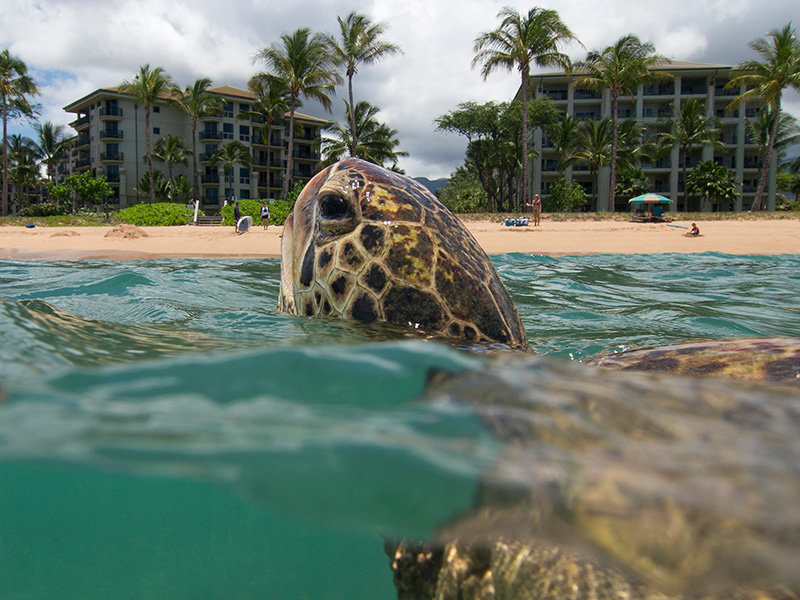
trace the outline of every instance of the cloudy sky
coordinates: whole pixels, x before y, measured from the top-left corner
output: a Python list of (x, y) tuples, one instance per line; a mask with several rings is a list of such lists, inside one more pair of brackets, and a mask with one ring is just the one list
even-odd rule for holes
[[(547, 0), (526, 4), (495, 0), (236, 0), (3, 0), (0, 6), (0, 46), (25, 61), (41, 92), (42, 119), (65, 125), (75, 118), (61, 108), (97, 88), (115, 85), (134, 76), (140, 65), (162, 66), (182, 88), (205, 75), (215, 83), (246, 87), (246, 80), (259, 69), (251, 60), (256, 50), (279, 42), (280, 35), (304, 26), (316, 31), (336, 32), (337, 18), (355, 10), (389, 26), (386, 39), (398, 44), (405, 52), (376, 65), (362, 67), (354, 82), (356, 101), (363, 99), (382, 109), (379, 118), (398, 131), (401, 147), (411, 155), (400, 164), (411, 176), (446, 177), (464, 160), (465, 140), (457, 135), (435, 132), (434, 119), (465, 101), (508, 100), (520, 85), (516, 73), (496, 73), (484, 82), (477, 69), (471, 69), (473, 41), (482, 32), (498, 26), (497, 12), (507, 4), (523, 12), (535, 5), (555, 9), (587, 49), (603, 48), (629, 32), (655, 44), (658, 52), (672, 59), (731, 64), (755, 57), (747, 44), (794, 19), (800, 25), (797, 0), (766, 0), (758, 3), (742, 0), (674, 0), (657, 4), (624, 0)], [(800, 96), (788, 94), (785, 109), (800, 118)], [(344, 88), (338, 90), (332, 118), (342, 121)], [(575, 61), (584, 58), (587, 50), (578, 46), (565, 49)], [(13, 123), (10, 133), (32, 134), (26, 123)], [(331, 118), (318, 108), (308, 107), (307, 112), (323, 118)]]

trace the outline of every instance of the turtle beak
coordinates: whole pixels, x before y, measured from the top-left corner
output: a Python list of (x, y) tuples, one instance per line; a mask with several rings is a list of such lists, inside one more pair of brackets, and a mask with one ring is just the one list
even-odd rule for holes
[(293, 314), (297, 314), (296, 305), (295, 305), (293, 284), (294, 278), (293, 233), (293, 214), (289, 214), (284, 225), (281, 241), (281, 278), (278, 309)]

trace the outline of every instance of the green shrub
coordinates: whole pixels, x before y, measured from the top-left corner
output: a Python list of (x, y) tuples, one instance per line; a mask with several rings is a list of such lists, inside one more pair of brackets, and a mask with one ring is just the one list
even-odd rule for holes
[[(294, 202), (282, 201), (275, 201), (269, 205), (270, 215), (270, 225), (283, 226), (287, 217), (292, 211), (294, 206)], [(240, 201), (240, 211), (242, 216), (248, 215), (252, 217), (254, 225), (261, 225), (261, 210), (264, 200), (257, 200), (245, 199)], [(223, 217), (223, 225), (234, 226), (233, 211), (233, 206), (229, 204), (222, 208), (220, 213)]]
[(128, 207), (119, 211), (116, 216), (120, 222), (139, 226), (166, 226), (185, 225), (191, 222), (193, 218), (193, 209), (187, 209), (185, 205), (174, 203), (155, 203), (153, 204), (139, 204)]
[(40, 204), (34, 204), (21, 209), (18, 213), (18, 216), (25, 217), (45, 217), (71, 214), (71, 207), (59, 204), (51, 203), (42, 203)]

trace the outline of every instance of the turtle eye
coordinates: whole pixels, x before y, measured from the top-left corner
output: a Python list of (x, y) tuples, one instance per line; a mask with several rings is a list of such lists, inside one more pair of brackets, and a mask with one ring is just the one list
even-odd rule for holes
[(345, 199), (337, 195), (327, 194), (320, 199), (320, 214), (323, 219), (341, 219), (352, 215), (349, 204)]
[(342, 234), (353, 230), (356, 225), (355, 212), (351, 203), (348, 198), (336, 194), (326, 193), (319, 198), (319, 220), (321, 232), (331, 235)]

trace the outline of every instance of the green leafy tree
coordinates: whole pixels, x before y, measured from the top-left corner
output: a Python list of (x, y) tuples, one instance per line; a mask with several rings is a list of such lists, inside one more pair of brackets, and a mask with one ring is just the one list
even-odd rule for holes
[(167, 99), (175, 99), (180, 93), (179, 89), (172, 81), (171, 77), (160, 67), (150, 68), (149, 64), (144, 64), (140, 69), (133, 81), (124, 81), (118, 88), (120, 93), (132, 95), (136, 103), (143, 107), (145, 118), (145, 140), (150, 196), (150, 201), (155, 203), (155, 187), (152, 155), (150, 117), (152, 109), (158, 102)]
[[(346, 101), (345, 125), (335, 122), (327, 128), (336, 136), (332, 138), (323, 138), (323, 166), (331, 165), (347, 155), (354, 156), (381, 166), (392, 165), (396, 166), (399, 158), (409, 154), (397, 150), (400, 141), (396, 138), (397, 132), (375, 118), (379, 110), (365, 101), (358, 102), (355, 111), (351, 111)], [(356, 128), (355, 133), (350, 129), (350, 122), (348, 118), (351, 113), (355, 115)], [(352, 142), (353, 139), (357, 140), (354, 154)]]
[(706, 161), (695, 166), (689, 174), (687, 181), (687, 187), (690, 192), (703, 198), (714, 204), (720, 204), (725, 205), (735, 203), (738, 198), (734, 173), (729, 170), (722, 165), (717, 164), (713, 161)]
[(623, 200), (629, 200), (634, 197), (648, 192), (647, 183), (647, 178), (644, 172), (641, 168), (631, 167), (620, 168), (618, 183), (617, 181), (616, 197)]
[(45, 165), (48, 179), (53, 182), (55, 176), (55, 168), (59, 161), (63, 160), (66, 156), (68, 146), (68, 142), (64, 134), (64, 127), (61, 125), (56, 125), (49, 121), (42, 124), (36, 124), (35, 126), (38, 136), (36, 147), (37, 158)]
[(134, 188), (138, 196), (149, 199), (154, 198), (159, 201), (165, 201), (169, 199), (168, 180), (162, 171), (157, 169), (153, 171), (152, 188), (149, 174), (146, 174), (141, 177)]
[[(734, 88), (744, 84), (747, 90), (732, 101), (730, 107), (734, 108), (742, 103), (755, 99), (761, 99), (773, 114), (781, 114), (783, 90), (789, 88), (800, 90), (800, 42), (797, 38), (796, 31), (789, 23), (781, 30), (773, 30), (767, 35), (768, 39), (760, 38), (751, 42), (749, 47), (761, 56), (761, 61), (750, 59), (739, 64), (736, 68), (737, 75), (726, 84), (726, 88)], [(769, 136), (765, 159), (762, 163), (760, 176), (752, 209), (759, 211), (777, 136), (780, 120), (776, 118), (773, 122), (773, 129)]]
[(689, 152), (694, 148), (713, 145), (719, 150), (726, 150), (725, 145), (719, 142), (718, 122), (715, 118), (707, 116), (705, 106), (695, 99), (691, 98), (677, 106), (673, 103), (671, 107), (674, 115), (668, 122), (669, 131), (662, 133), (660, 137), (663, 147), (668, 148), (678, 146), (680, 150), (684, 188), (684, 200), (685, 210), (689, 211), (687, 177)]
[(222, 114), (222, 102), (220, 97), (209, 91), (213, 80), (206, 78), (202, 78), (196, 80), (191, 86), (187, 86), (182, 93), (174, 99), (175, 105), (190, 118), (192, 141), (191, 154), (192, 158), (193, 188), (193, 198), (200, 199), (200, 178), (198, 173), (197, 156), (197, 124), (200, 119), (211, 116)]
[(281, 35), (281, 44), (259, 50), (253, 60), (264, 62), (268, 70), (262, 77), (271, 80), (282, 81), (289, 93), (289, 126), (288, 157), (285, 178), (283, 184), (283, 197), (287, 198), (292, 178), (293, 152), (293, 144), (296, 108), (301, 97), (317, 101), (330, 112), (331, 106), (331, 96), (334, 92), (336, 84), (341, 81), (332, 61), (326, 36), (322, 34), (312, 34), (309, 28), (301, 28), (290, 34)]
[[(490, 102), (480, 105), (473, 102), (461, 103), (458, 109), (436, 118), (437, 130), (458, 133), (468, 138), (466, 157), (468, 165), (479, 178), (487, 194), (490, 206), (498, 212), (503, 212), (517, 192), (521, 171), (522, 105), (516, 101), (511, 103), (498, 103)], [(558, 111), (550, 99), (538, 98), (529, 104), (527, 126), (529, 130), (537, 127), (546, 128), (555, 123), (558, 117)]]
[(108, 184), (104, 175), (94, 179), (88, 170), (82, 173), (69, 175), (63, 183), (56, 184), (49, 181), (47, 185), (50, 198), (60, 205), (72, 203), (72, 211), (77, 211), (78, 202), (81, 201), (85, 204), (99, 204), (113, 194), (113, 189)]
[(567, 183), (566, 178), (562, 178), (550, 185), (549, 196), (545, 199), (544, 206), (545, 210), (553, 212), (575, 212), (586, 203), (586, 194), (585, 190), (581, 184), (577, 182)]
[(800, 174), (786, 171), (782, 171), (777, 174), (777, 189), (779, 190), (786, 191), (794, 195), (794, 203), (786, 203), (787, 205), (791, 204), (788, 209), (796, 210), (800, 210)]
[(452, 173), (445, 186), (436, 191), (436, 195), (442, 203), (454, 213), (463, 213), (486, 212), (491, 208), (488, 202), (488, 197), (476, 173), (465, 166), (460, 166)]
[(352, 11), (345, 19), (337, 18), (340, 31), (339, 39), (332, 37), (328, 38), (333, 60), (336, 65), (344, 68), (348, 84), (348, 106), (350, 129), (355, 134), (350, 141), (350, 156), (357, 156), (357, 150), (359, 142), (358, 135), (359, 131), (355, 111), (359, 104), (354, 104), (353, 87), (353, 77), (358, 71), (359, 64), (371, 64), (402, 52), (399, 46), (381, 39), (387, 27), (382, 22), (374, 23), (366, 16)]
[(2, 208), (2, 216), (6, 215), (8, 210), (9, 153), (8, 142), (8, 123), (10, 119), (19, 116), (32, 117), (35, 111), (29, 100), (31, 96), (38, 95), (38, 90), (34, 81), (28, 74), (26, 64), (19, 58), (10, 54), (8, 49), (4, 49), (0, 54), (0, 98), (2, 113), (3, 135)]
[(235, 181), (234, 172), (235, 165), (239, 164), (249, 169), (252, 169), (253, 160), (249, 148), (243, 143), (237, 140), (231, 140), (221, 147), (211, 158), (210, 163), (212, 167), (222, 166), (225, 180), (231, 187), (226, 190), (226, 194), (233, 191)]
[[(746, 121), (746, 134), (749, 142), (758, 146), (759, 165), (763, 166), (766, 159), (771, 134), (774, 130), (774, 114), (768, 107), (758, 111), (756, 119)], [(793, 116), (785, 112), (781, 112), (773, 147), (773, 152), (780, 162), (790, 147), (800, 143), (800, 125)]]
[(188, 165), (188, 156), (193, 153), (191, 149), (187, 148), (185, 142), (181, 137), (170, 134), (168, 134), (158, 139), (155, 144), (152, 155), (155, 159), (166, 164), (168, 171), (169, 180), (173, 180), (173, 169), (175, 165)]
[(671, 76), (653, 70), (657, 63), (666, 59), (656, 54), (654, 44), (641, 42), (637, 36), (630, 34), (619, 39), (616, 43), (601, 50), (592, 50), (587, 56), (586, 60), (578, 65), (579, 73), (575, 80), (575, 86), (600, 92), (606, 89), (610, 91), (611, 103), (612, 133), (610, 165), (610, 181), (609, 210), (614, 211), (617, 167), (618, 135), (619, 131), (618, 112), (619, 99), (623, 94), (634, 98), (639, 85), (659, 78), (663, 79)]
[(522, 96), (521, 154), (523, 189), (521, 201), (522, 208), (530, 202), (528, 113), (530, 68), (534, 65), (542, 67), (560, 67), (570, 72), (571, 62), (568, 56), (559, 50), (562, 45), (577, 40), (571, 31), (561, 20), (556, 11), (535, 7), (522, 16), (514, 8), (506, 7), (498, 13), (501, 23), (497, 29), (480, 34), (475, 41), (474, 50), (476, 55), (472, 63), (473, 67), (480, 64), (482, 75), (485, 81), (491, 73), (499, 69), (512, 71), (516, 69), (520, 73)]

